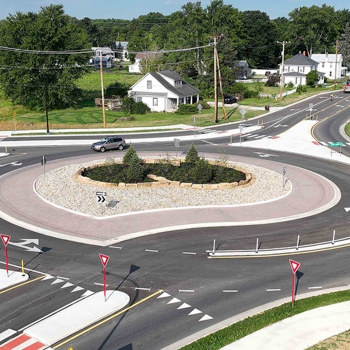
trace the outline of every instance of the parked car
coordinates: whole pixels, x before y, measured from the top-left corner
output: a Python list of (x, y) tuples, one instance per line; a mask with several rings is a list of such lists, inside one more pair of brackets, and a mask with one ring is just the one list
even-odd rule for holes
[(224, 103), (227, 104), (232, 104), (237, 102), (237, 98), (231, 95), (227, 96), (224, 96)]
[(95, 151), (105, 152), (106, 150), (110, 150), (114, 149), (123, 150), (126, 144), (125, 139), (124, 139), (119, 136), (108, 136), (99, 141), (92, 144), (91, 148)]

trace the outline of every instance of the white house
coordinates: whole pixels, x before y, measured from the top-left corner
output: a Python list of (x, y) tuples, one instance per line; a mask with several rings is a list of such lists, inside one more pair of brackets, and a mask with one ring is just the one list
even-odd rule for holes
[(128, 92), (129, 97), (131, 97), (137, 102), (141, 101), (149, 106), (152, 111), (159, 111), (157, 112), (167, 111), (171, 112), (176, 110), (180, 104), (192, 104), (199, 101), (199, 95), (200, 91), (186, 82), (179, 74), (173, 71), (167, 70), (166, 71), (154, 72), (150, 72), (141, 78), (138, 82), (134, 84)]
[(127, 45), (128, 47), (128, 42), (122, 41), (116, 41), (116, 48), (117, 58), (122, 59), (120, 60), (125, 61), (129, 60), (128, 57), (128, 50)]
[[(319, 63), (299, 52), (298, 54), (288, 59), (284, 62), (283, 73), (283, 83), (286, 84), (293, 83), (294, 86), (302, 85), (306, 85), (306, 76), (309, 72), (313, 70), (317, 71), (319, 79), (317, 83), (322, 85), (324, 82), (324, 73), (318, 71), (318, 64)], [(281, 70), (282, 68), (280, 64), (280, 66), (279, 71), (281, 75)]]
[(129, 73), (141, 73), (141, 60), (143, 60), (146, 64), (147, 62), (147, 60), (151, 60), (151, 59), (155, 58), (156, 53), (144, 52), (138, 52), (135, 57), (135, 63), (130, 65), (129, 66)]
[(324, 54), (312, 54), (311, 58), (315, 61), (319, 63), (318, 68), (319, 71), (324, 73), (327, 78), (332, 79), (337, 79), (346, 76), (347, 72), (347, 67), (342, 67), (343, 61), (342, 55), (340, 54), (330, 54), (326, 53)]

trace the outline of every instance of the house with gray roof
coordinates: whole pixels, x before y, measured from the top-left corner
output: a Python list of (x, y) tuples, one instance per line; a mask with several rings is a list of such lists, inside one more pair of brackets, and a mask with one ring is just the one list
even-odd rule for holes
[(312, 54), (311, 58), (315, 61), (319, 63), (318, 68), (319, 71), (324, 73), (327, 78), (332, 79), (338, 79), (343, 77), (347, 75), (347, 67), (343, 67), (343, 61), (342, 54), (330, 54), (327, 53), (323, 54)]
[[(318, 74), (319, 79), (318, 84), (324, 84), (324, 73), (317, 71), (318, 67), (318, 62), (314, 60), (299, 52), (299, 53), (292, 57), (288, 59), (284, 62), (283, 77), (283, 83), (286, 84), (292, 83), (295, 86), (302, 85), (306, 85), (306, 76), (310, 71), (315, 70)], [(280, 66), (279, 71), (281, 75), (281, 70), (282, 68), (280, 64)]]
[(142, 102), (148, 105), (151, 110), (160, 112), (165, 111), (172, 112), (177, 110), (180, 104), (193, 104), (199, 101), (199, 97), (200, 91), (188, 83), (176, 72), (169, 70), (164, 70), (166, 71), (152, 72), (148, 73), (132, 86), (128, 92), (129, 97), (133, 98), (136, 102)]

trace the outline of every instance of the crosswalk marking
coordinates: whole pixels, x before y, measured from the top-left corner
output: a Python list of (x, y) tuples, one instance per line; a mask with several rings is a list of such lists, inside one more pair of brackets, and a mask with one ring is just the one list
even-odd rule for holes
[(12, 339), (0, 347), (0, 350), (37, 350), (47, 348), (47, 346), (36, 339), (29, 336), (25, 334), (22, 334), (16, 337), (17, 338)]

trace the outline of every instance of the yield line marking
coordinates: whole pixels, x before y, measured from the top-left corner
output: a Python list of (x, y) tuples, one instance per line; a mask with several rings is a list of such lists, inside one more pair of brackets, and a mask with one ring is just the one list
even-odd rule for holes
[(224, 293), (238, 293), (238, 290), (223, 290)]
[(163, 290), (160, 290), (130, 306), (119, 312), (114, 315), (110, 316), (107, 318), (92, 326), (77, 334), (70, 338), (69, 338), (55, 346), (52, 348), (56, 349), (84, 334), (94, 329), (107, 322), (124, 313), (144, 302), (154, 297), (158, 294), (163, 293)]

